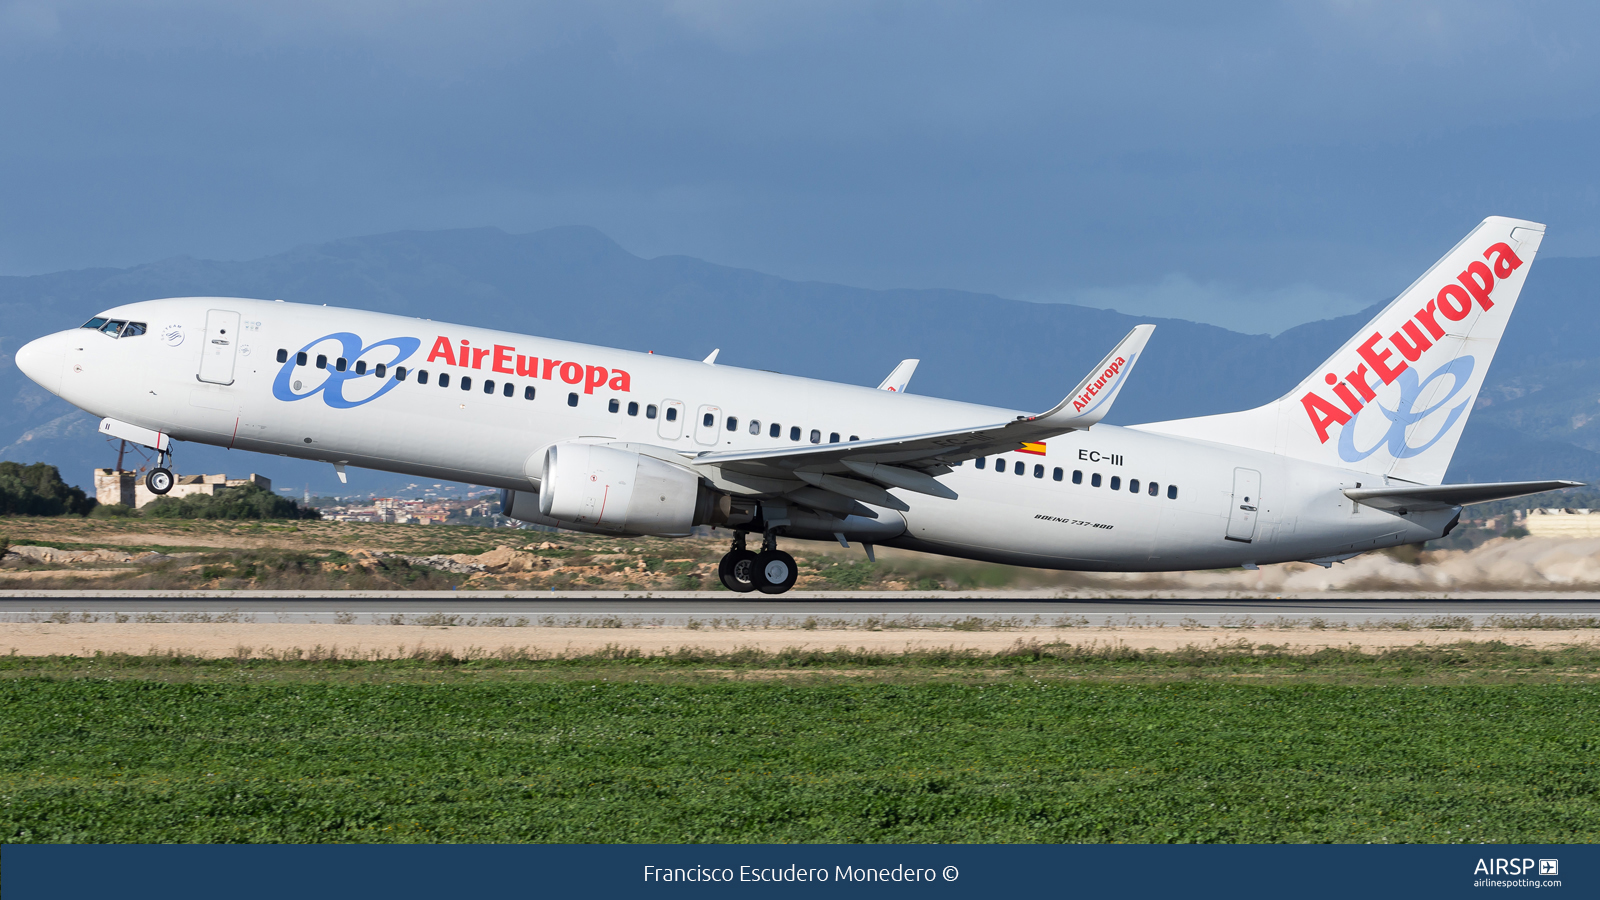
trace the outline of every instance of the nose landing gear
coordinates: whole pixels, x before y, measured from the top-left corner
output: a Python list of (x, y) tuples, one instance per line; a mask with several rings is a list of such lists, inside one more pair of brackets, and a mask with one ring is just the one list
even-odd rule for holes
[(158, 451), (157, 467), (150, 470), (145, 477), (145, 485), (153, 493), (159, 495), (165, 495), (171, 490), (175, 483), (175, 476), (169, 467), (171, 458), (170, 451)]
[(792, 589), (798, 574), (794, 557), (776, 548), (776, 534), (768, 532), (763, 536), (762, 550), (758, 553), (747, 550), (745, 542), (746, 532), (736, 532), (732, 549), (722, 559), (719, 565), (719, 577), (726, 588), (736, 592), (758, 591), (768, 594), (780, 594)]

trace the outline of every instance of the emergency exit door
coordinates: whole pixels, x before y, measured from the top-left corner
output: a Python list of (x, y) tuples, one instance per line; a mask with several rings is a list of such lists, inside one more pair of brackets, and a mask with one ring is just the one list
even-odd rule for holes
[(684, 404), (680, 401), (668, 399), (661, 402), (661, 414), (658, 426), (658, 433), (661, 438), (667, 440), (676, 440), (682, 437), (684, 425)]
[(1249, 543), (1253, 541), (1260, 502), (1261, 475), (1259, 471), (1236, 467), (1234, 475), (1234, 487), (1226, 535), (1227, 540)]
[(224, 385), (232, 384), (234, 380), (235, 356), (241, 318), (240, 313), (226, 310), (208, 310), (206, 318), (206, 327), (198, 377), (200, 381)]

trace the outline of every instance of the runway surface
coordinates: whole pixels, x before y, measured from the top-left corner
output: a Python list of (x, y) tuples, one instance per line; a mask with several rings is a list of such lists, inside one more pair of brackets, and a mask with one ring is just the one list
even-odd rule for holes
[(780, 599), (694, 592), (663, 592), (647, 595), (576, 593), (485, 594), (352, 592), (347, 594), (242, 591), (236, 592), (167, 592), (157, 596), (115, 592), (7, 592), (0, 596), (0, 621), (230, 621), (276, 623), (427, 624), (498, 624), (636, 627), (681, 627), (698, 622), (710, 625), (796, 627), (813, 618), (816, 625), (870, 626), (874, 620), (898, 620), (898, 624), (948, 624), (971, 619), (1043, 626), (1183, 625), (1224, 626), (1269, 625), (1284, 619), (1309, 628), (1319, 621), (1333, 627), (1389, 622), (1437, 623), (1464, 617), (1475, 625), (1528, 617), (1600, 619), (1600, 597), (1593, 594), (1470, 595), (1430, 599), (1403, 594), (1354, 597), (1239, 598), (1235, 597), (1101, 597), (1081, 599), (976, 592), (958, 597), (901, 593), (790, 593)]

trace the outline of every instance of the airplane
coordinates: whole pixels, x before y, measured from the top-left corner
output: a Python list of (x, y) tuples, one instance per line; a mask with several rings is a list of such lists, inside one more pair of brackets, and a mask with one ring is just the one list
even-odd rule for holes
[(100, 433), (147, 446), (159, 455), (145, 482), (158, 495), (171, 489), (174, 440), (329, 462), (343, 481), (347, 465), (501, 488), (503, 514), (520, 521), (600, 534), (682, 536), (705, 524), (733, 531), (718, 577), (733, 592), (785, 593), (800, 573), (777, 537), (900, 548), (1021, 566), (1090, 571), (1175, 571), (1305, 561), (1327, 566), (1370, 550), (1437, 539), (1452, 532), (1465, 505), (1579, 485), (1569, 480), (1444, 485), (1442, 481), (1546, 228), (1537, 222), (1487, 218), (1291, 391), (1265, 406), (1232, 413), (1122, 427), (1102, 423), (1143, 352), (1154, 326), (1138, 325), (1051, 410), (1031, 413), (904, 393), (916, 360), (906, 360), (878, 389), (826, 381), (694, 361), (368, 311), (250, 299), (194, 297), (133, 302), (97, 313), (79, 328), (40, 337), (17, 350), (16, 363), (36, 383), (98, 417)]

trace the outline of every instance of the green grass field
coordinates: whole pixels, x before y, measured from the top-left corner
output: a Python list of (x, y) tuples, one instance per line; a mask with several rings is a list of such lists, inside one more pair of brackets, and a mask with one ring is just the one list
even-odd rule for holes
[[(295, 663), (5, 659), (0, 675), (0, 842), (331, 842), (617, 842), (1584, 842), (1600, 840), (1600, 704), (1593, 686), (1571, 684), (1570, 661), (1547, 655), (1512, 659), (1494, 678), (1471, 680), (1435, 655), (1381, 672), (1356, 660), (1162, 664), (1159, 660), (855, 660), (855, 675), (812, 659), (809, 669), (771, 659), (709, 665), (702, 661)], [(1593, 651), (1576, 657), (1593, 672)]]

